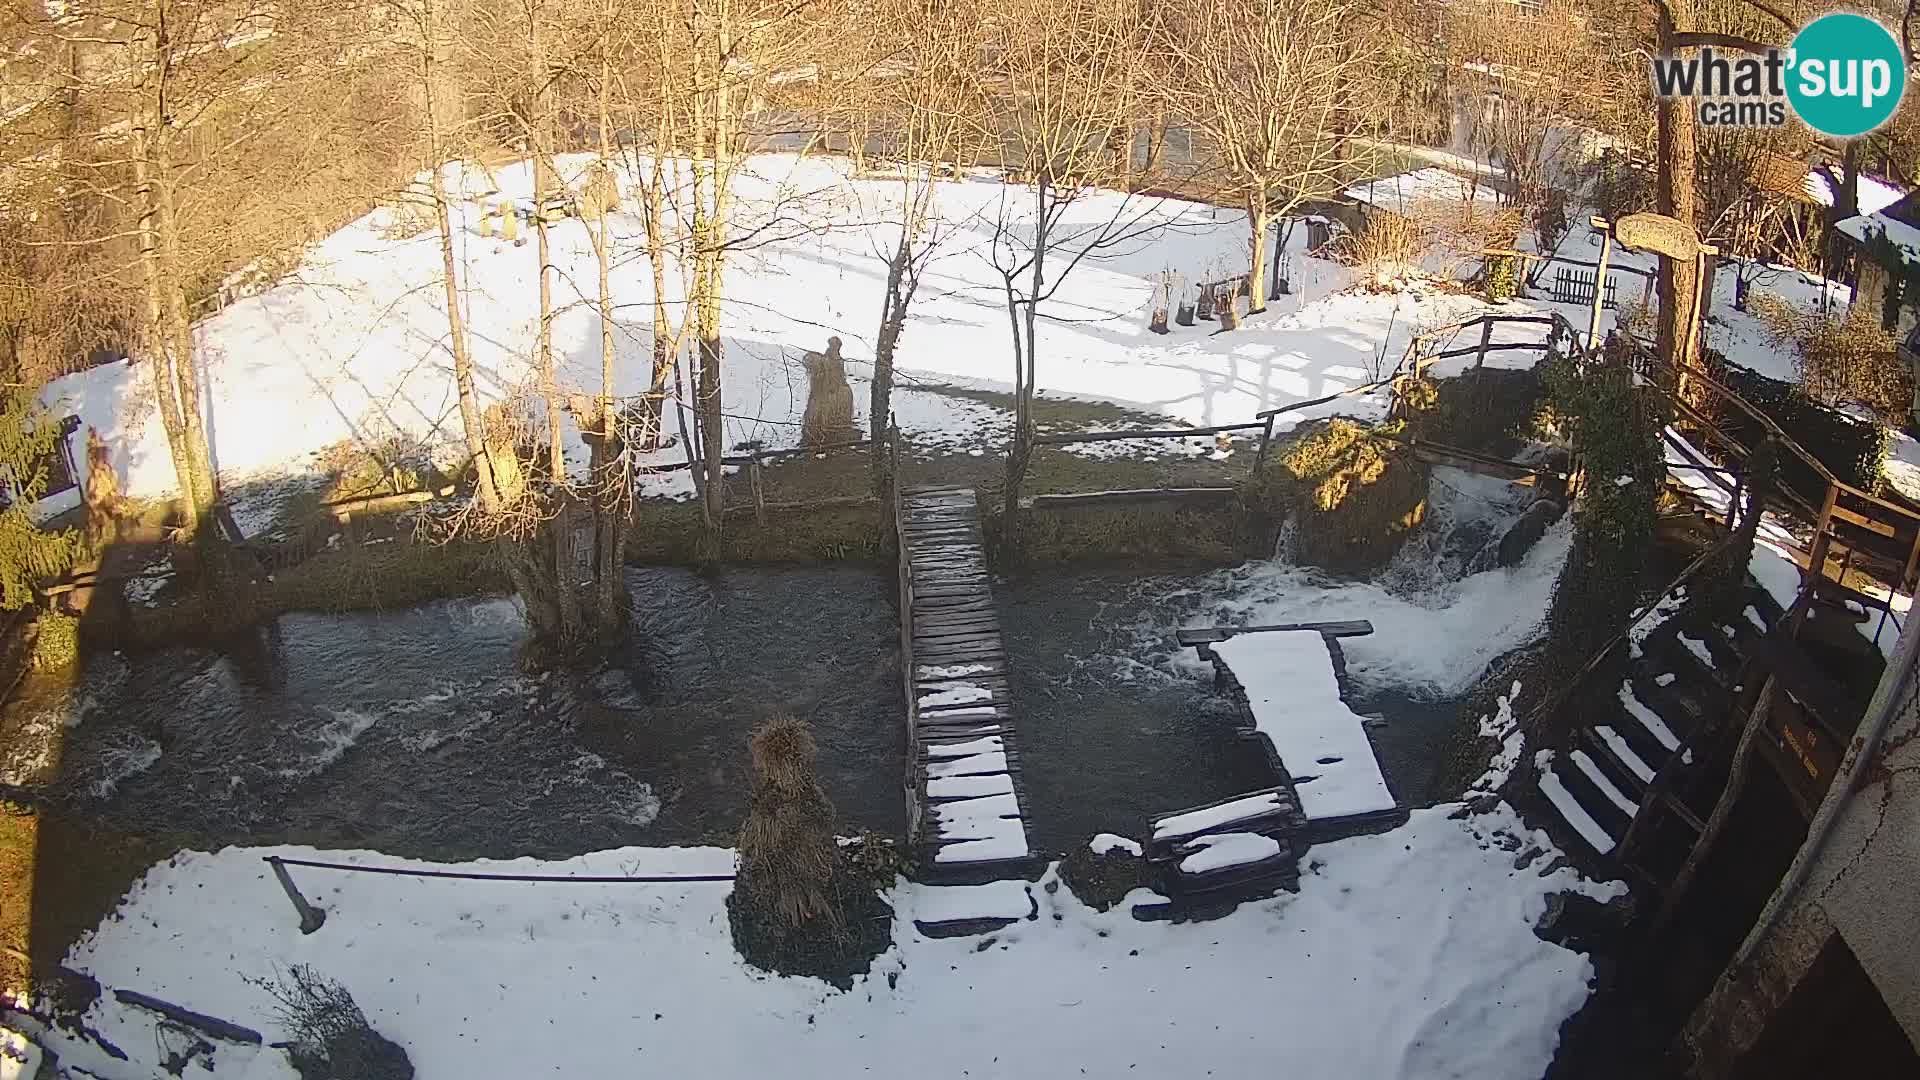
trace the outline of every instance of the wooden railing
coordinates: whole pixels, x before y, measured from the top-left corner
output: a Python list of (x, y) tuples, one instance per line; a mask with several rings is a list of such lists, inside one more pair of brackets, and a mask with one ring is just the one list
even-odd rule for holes
[[(1660, 359), (1652, 349), (1641, 348), (1635, 365), (1638, 372), (1674, 409), (1677, 419), (1699, 433), (1706, 452), (1721, 456), (1721, 475), (1731, 478), (1729, 519), (1749, 494), (1746, 476), (1752, 452), (1677, 388), (1683, 382), (1719, 407), (1734, 410), (1758, 424), (1777, 451), (1790, 455), (1826, 483), (1823, 503), (1817, 508), (1788, 486), (1775, 483), (1766, 497), (1775, 509), (1811, 530), (1806, 543), (1775, 540), (1803, 563), (1802, 598), (1793, 605), (1796, 629), (1817, 593), (1829, 592), (1879, 610), (1875, 638), (1890, 622), (1898, 632), (1904, 621), (1892, 611), (1892, 598), (1899, 594), (1914, 595), (1920, 563), (1920, 512), (1841, 481), (1824, 462), (1787, 433), (1777, 422), (1705, 369), (1695, 365), (1677, 366)], [(1884, 599), (1846, 585), (1849, 573), (1857, 569), (1888, 591)], [(1830, 566), (1836, 546), (1842, 554), (1838, 568)], [(1722, 490), (1729, 490), (1726, 481), (1715, 480)]]

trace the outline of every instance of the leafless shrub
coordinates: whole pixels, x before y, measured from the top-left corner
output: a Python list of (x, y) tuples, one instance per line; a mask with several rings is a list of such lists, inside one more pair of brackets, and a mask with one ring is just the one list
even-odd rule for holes
[(1757, 293), (1749, 300), (1749, 309), (1778, 343), (1793, 345), (1795, 373), (1807, 398), (1829, 406), (1860, 405), (1885, 422), (1897, 424), (1908, 410), (1911, 394), (1910, 380), (1895, 352), (1893, 339), (1871, 312), (1855, 304), (1840, 319), (1815, 311), (1803, 311), (1771, 293)]
[(303, 1080), (411, 1080), (415, 1072), (404, 1049), (376, 1032), (344, 986), (306, 965), (295, 965), (275, 977), (257, 982), (276, 1002), (275, 1019), (288, 1037), (284, 1047)]

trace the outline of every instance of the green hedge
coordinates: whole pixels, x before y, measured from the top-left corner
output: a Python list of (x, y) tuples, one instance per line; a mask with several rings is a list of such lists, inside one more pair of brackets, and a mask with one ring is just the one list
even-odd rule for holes
[[(1887, 431), (1879, 425), (1809, 400), (1791, 383), (1768, 377), (1730, 362), (1709, 350), (1705, 360), (1717, 370), (1723, 365), (1725, 384), (1761, 411), (1845, 483), (1869, 492), (1879, 491), (1888, 445)], [(1781, 454), (1778, 465), (1778, 481), (1815, 507), (1825, 499), (1826, 483), (1816, 470), (1792, 454)], [(1728, 408), (1720, 420), (1724, 429), (1744, 446), (1756, 446), (1766, 434), (1761, 423), (1738, 409)]]

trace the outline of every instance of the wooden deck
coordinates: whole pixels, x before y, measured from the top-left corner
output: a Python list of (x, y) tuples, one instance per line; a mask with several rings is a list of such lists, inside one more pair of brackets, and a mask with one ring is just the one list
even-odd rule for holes
[[(1387, 799), (1387, 806), (1341, 798), (1324, 801), (1329, 808), (1316, 810), (1313, 799), (1303, 799), (1298, 780), (1302, 771), (1330, 774), (1339, 758), (1320, 758), (1315, 761), (1287, 762), (1271, 737), (1261, 731), (1260, 717), (1240, 676), (1216, 648), (1225, 641), (1241, 635), (1317, 631), (1328, 652), (1327, 661), (1337, 677), (1345, 665), (1337, 643), (1338, 637), (1361, 636), (1372, 633), (1371, 623), (1361, 620), (1348, 622), (1308, 623), (1238, 628), (1228, 627), (1181, 631), (1181, 644), (1194, 647), (1202, 659), (1209, 660), (1216, 672), (1216, 686), (1234, 702), (1241, 735), (1259, 747), (1279, 783), (1276, 789), (1289, 794), (1292, 805), (1304, 813), (1293, 839), (1297, 847), (1352, 835), (1397, 827), (1407, 819), (1408, 811)], [(1378, 770), (1363, 730), (1356, 729), (1346, 741), (1354, 741), (1353, 759), (1344, 766), (1378, 778)], [(1330, 777), (1324, 776), (1318, 782), (1325, 785)]]
[(1005, 652), (992, 599), (976, 495), (972, 489), (937, 487), (903, 491), (897, 515), (903, 680), (907, 706), (908, 748), (906, 785), (909, 835), (926, 875), (942, 881), (982, 881), (1028, 873), (1034, 864), (1026, 833), (1026, 797), (1020, 778)]

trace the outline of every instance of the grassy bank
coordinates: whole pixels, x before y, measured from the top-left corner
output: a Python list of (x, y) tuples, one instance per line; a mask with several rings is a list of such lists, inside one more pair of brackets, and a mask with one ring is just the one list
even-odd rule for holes
[(35, 809), (0, 801), (0, 989), (48, 995), (62, 1011), (84, 1009), (93, 986), (61, 977), (59, 968), (71, 946), (108, 916), (146, 869), (180, 849), (178, 841), (131, 836), (83, 822), (54, 809)]

